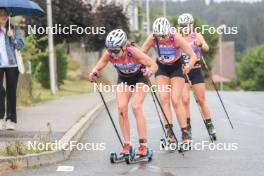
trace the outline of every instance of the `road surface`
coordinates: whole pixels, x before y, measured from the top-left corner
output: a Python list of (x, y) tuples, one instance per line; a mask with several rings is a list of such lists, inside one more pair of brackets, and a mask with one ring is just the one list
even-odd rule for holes
[[(223, 99), (234, 125), (235, 129), (233, 131), (228, 122), (217, 98), (215, 92), (207, 92), (207, 98), (212, 110), (213, 118), (217, 131), (218, 140), (216, 144), (224, 144), (227, 150), (210, 150), (208, 147), (203, 150), (195, 150), (186, 152), (184, 157), (176, 152), (172, 153), (159, 150), (159, 140), (163, 135), (161, 127), (150, 95), (148, 96), (144, 105), (144, 111), (146, 115), (148, 123), (148, 129), (149, 145), (154, 151), (154, 159), (149, 163), (144, 163), (129, 165), (124, 163), (116, 164), (110, 164), (109, 159), (109, 152), (120, 150), (120, 145), (105, 111), (101, 114), (90, 128), (86, 132), (81, 141), (83, 143), (104, 143), (106, 149), (102, 151), (75, 151), (69, 160), (53, 165), (5, 175), (20, 176), (106, 176), (123, 175), (128, 176), (132, 175), (139, 176), (182, 176), (194, 176), (198, 175), (209, 176), (213, 175), (226, 176), (263, 175), (264, 167), (264, 140), (264, 93), (260, 92), (227, 92), (222, 94)], [(193, 135), (194, 143), (198, 143), (204, 141), (208, 141), (208, 136), (196, 105), (192, 98), (192, 117)], [(130, 109), (129, 114), (132, 127), (132, 141), (136, 146), (137, 138), (135, 127), (135, 120)], [(56, 171), (59, 166), (73, 166), (75, 170), (68, 172), (60, 172)], [(116, 103), (110, 106), (111, 113), (116, 117), (117, 113)], [(230, 150), (230, 145), (235, 145), (238, 150)], [(180, 136), (178, 125), (176, 129), (177, 136)], [(173, 123), (176, 124), (175, 118)]]

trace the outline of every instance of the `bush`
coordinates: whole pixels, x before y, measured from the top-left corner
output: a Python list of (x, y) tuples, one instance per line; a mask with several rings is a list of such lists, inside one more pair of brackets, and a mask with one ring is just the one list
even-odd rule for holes
[(57, 76), (58, 86), (62, 85), (65, 79), (66, 80), (67, 78), (67, 72), (68, 66), (67, 57), (67, 53), (65, 47), (65, 45), (64, 44), (60, 44), (56, 46), (56, 50), (57, 64)]
[(238, 76), (240, 83), (241, 87), (245, 90), (252, 90), (263, 91), (264, 89), (264, 71), (263, 67), (264, 61), (264, 45), (262, 45), (255, 48), (251, 49), (242, 57), (241, 61), (238, 66)]
[[(49, 65), (49, 59), (48, 52), (46, 52), (38, 56), (38, 58), (32, 61), (32, 72), (34, 76), (39, 83), (41, 83), (42, 87), (46, 88), (50, 88), (50, 84)], [(68, 65), (67, 60), (67, 56), (65, 48), (63, 44), (60, 44), (55, 47), (56, 56), (57, 60), (56, 59), (57, 73), (57, 81), (59, 88), (67, 78), (67, 69)]]

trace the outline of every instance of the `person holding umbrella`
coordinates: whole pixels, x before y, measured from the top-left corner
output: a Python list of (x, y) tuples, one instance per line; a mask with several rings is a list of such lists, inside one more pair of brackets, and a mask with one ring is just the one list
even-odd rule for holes
[[(15, 125), (17, 121), (16, 106), (16, 94), (18, 78), (19, 73), (16, 58), (15, 49), (20, 50), (24, 47), (24, 43), (19, 29), (17, 28), (14, 29), (8, 22), (9, 16), (8, 10), (4, 8), (0, 8), (0, 130), (6, 129), (9, 130), (15, 130)], [(4, 81), (4, 76), (6, 79), (6, 90), (3, 85)], [(5, 113), (6, 111), (6, 120), (4, 120)], [(5, 107), (6, 104), (6, 109)]]
[[(16, 92), (19, 72), (18, 69), (19, 62), (15, 50), (20, 50), (24, 47), (24, 43), (19, 29), (12, 27), (10, 21), (10, 17), (19, 16), (41, 16), (45, 14), (42, 8), (36, 3), (32, 1), (28, 0), (11, 0), (1, 0), (0, 3), (0, 131), (5, 129), (10, 130), (15, 130), (15, 126), (17, 121), (16, 108)], [(6, 79), (6, 91), (4, 88), (3, 83), (4, 75)], [(3, 119), (6, 113), (6, 120)], [(6, 97), (7, 99), (6, 104), (5, 101)], [(7, 106), (7, 109), (4, 107)]]

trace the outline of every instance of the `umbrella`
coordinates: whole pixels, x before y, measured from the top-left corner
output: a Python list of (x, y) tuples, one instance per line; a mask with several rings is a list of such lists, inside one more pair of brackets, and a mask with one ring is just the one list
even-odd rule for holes
[(1, 0), (0, 3), (0, 8), (6, 8), (10, 14), (9, 15), (13, 17), (14, 16), (41, 16), (45, 14), (44, 10), (36, 3), (32, 1), (28, 0)]

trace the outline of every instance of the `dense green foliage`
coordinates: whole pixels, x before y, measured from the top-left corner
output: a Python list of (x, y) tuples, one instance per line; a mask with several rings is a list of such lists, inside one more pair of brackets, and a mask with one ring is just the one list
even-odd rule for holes
[[(233, 40), (235, 41), (236, 51), (243, 52), (248, 48), (257, 46), (264, 43), (264, 35), (263, 31), (264, 27), (264, 1), (255, 3), (228, 2), (217, 3), (212, 0), (210, 4), (206, 4), (204, 0), (198, 0), (178, 1), (166, 0), (167, 10), (167, 16), (178, 16), (183, 13), (191, 13), (195, 16), (199, 16), (202, 20), (207, 22), (207, 23), (216, 27), (222, 24), (232, 27), (233, 26), (238, 27), (238, 34), (234, 35), (224, 35), (224, 40), (228, 41)], [(161, 9), (162, 5), (162, 1), (151, 1), (150, 5), (154, 8)]]
[(264, 45), (262, 45), (255, 48), (248, 50), (246, 54), (243, 57), (241, 61), (238, 66), (238, 76), (241, 88), (245, 90), (254, 90), (263, 91), (264, 89), (264, 71), (263, 67), (264, 63)]

